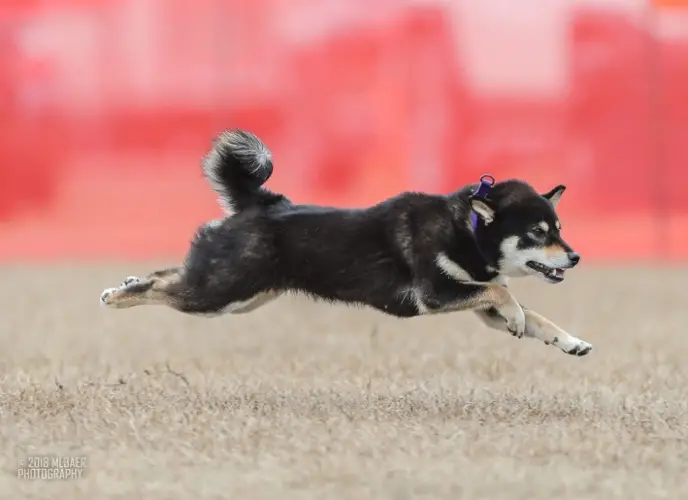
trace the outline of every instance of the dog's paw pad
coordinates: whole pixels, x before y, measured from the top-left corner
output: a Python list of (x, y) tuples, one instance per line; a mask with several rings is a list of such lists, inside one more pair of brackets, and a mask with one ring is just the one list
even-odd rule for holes
[(575, 347), (567, 352), (567, 354), (578, 356), (584, 356), (590, 353), (593, 347), (591, 344), (584, 341), (580, 341)]

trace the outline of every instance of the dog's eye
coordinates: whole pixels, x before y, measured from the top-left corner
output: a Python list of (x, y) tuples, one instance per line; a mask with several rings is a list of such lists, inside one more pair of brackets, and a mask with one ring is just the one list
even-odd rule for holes
[(544, 237), (546, 234), (545, 230), (540, 226), (536, 225), (531, 228), (531, 232), (534, 236), (539, 237)]

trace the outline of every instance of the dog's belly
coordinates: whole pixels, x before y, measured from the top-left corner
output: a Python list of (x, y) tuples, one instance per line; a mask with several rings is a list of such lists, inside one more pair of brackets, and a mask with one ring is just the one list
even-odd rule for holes
[(383, 301), (379, 303), (373, 303), (367, 304), (372, 307), (390, 315), (402, 318), (408, 318), (417, 316), (421, 314), (417, 306), (413, 303), (407, 300), (392, 300), (388, 301)]
[(344, 279), (339, 276), (321, 274), (317, 280), (294, 280), (288, 289), (297, 290), (329, 302), (337, 302), (355, 305), (366, 305), (393, 316), (406, 318), (416, 316), (423, 313), (423, 305), (419, 302), (418, 295), (414, 293), (411, 284), (399, 279), (399, 275), (377, 276), (373, 273), (367, 275), (367, 279), (355, 279), (354, 275)]

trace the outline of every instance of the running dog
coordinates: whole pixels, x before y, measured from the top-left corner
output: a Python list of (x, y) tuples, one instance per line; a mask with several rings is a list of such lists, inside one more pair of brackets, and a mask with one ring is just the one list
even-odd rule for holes
[(296, 204), (263, 186), (273, 172), (272, 155), (263, 142), (251, 132), (232, 129), (219, 134), (203, 161), (203, 173), (218, 195), (227, 216), (199, 226), (182, 265), (154, 272), (143, 278), (129, 277), (118, 287), (106, 289), (99, 298), (102, 306), (119, 309), (143, 305), (165, 305), (184, 313), (210, 315), (250, 312), (288, 292), (300, 292), (313, 298), (331, 302), (369, 306), (390, 315), (402, 318), (472, 309), (488, 327), (540, 340), (571, 355), (586, 356), (593, 345), (573, 336), (538, 313), (519, 304), (507, 287), (508, 277), (535, 276), (551, 284), (564, 280), (565, 270), (577, 265), (580, 257), (562, 238), (555, 208), (566, 187), (560, 184), (542, 195), (526, 183), (515, 179), (492, 184), (487, 194), (477, 195), (478, 185), (468, 185), (447, 196), (406, 191), (367, 208), (355, 209)]

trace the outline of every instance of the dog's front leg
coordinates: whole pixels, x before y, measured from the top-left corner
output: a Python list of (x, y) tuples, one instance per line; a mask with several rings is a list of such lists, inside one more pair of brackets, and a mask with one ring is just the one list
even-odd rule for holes
[(452, 292), (457, 298), (449, 301), (443, 301), (437, 297), (438, 306), (430, 311), (434, 313), (443, 313), (470, 309), (477, 310), (491, 309), (501, 319), (501, 329), (509, 332), (520, 339), (524, 335), (526, 323), (523, 309), (511, 294), (506, 287), (492, 283), (468, 282), (454, 282)]
[[(583, 356), (589, 353), (592, 349), (592, 345), (571, 335), (554, 323), (538, 313), (521, 305), (525, 315), (525, 336), (538, 339), (548, 345), (552, 345), (571, 355)], [(506, 323), (499, 312), (492, 308), (484, 310), (475, 310), (478, 317), (489, 327), (503, 331), (508, 331)]]

